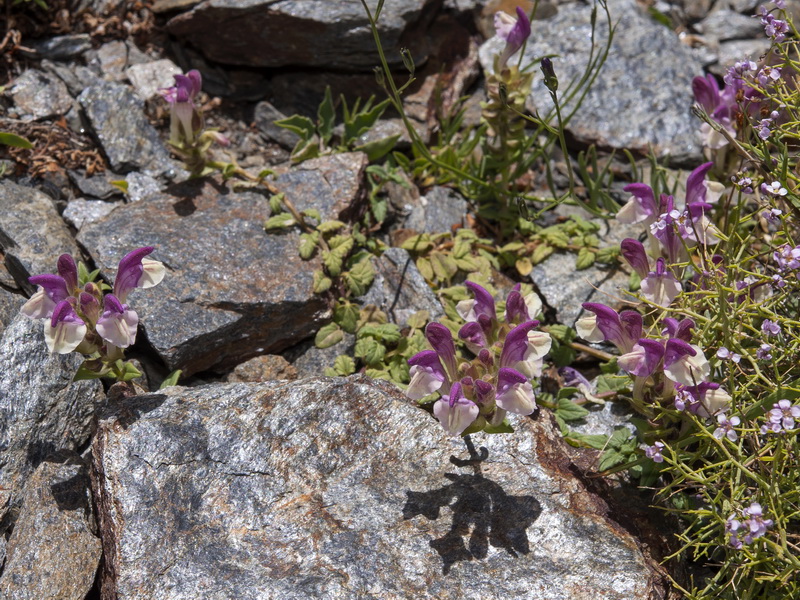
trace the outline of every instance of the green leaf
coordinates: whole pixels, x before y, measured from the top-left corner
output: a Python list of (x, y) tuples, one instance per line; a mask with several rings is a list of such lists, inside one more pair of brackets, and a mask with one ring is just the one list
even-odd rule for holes
[(316, 132), (316, 127), (312, 120), (304, 116), (298, 115), (293, 115), (293, 116), (283, 119), (275, 121), (274, 124), (282, 128), (286, 129), (295, 133), (301, 137), (303, 141), (307, 142), (312, 139)]
[(370, 258), (365, 258), (353, 266), (345, 275), (345, 280), (349, 290), (356, 297), (364, 295), (367, 291), (374, 280), (375, 273)]
[(430, 234), (425, 233), (413, 236), (404, 241), (401, 245), (402, 248), (410, 252), (420, 253), (424, 253), (434, 248), (430, 238)]
[(370, 204), (370, 208), (373, 216), (376, 223), (383, 223), (388, 215), (388, 203), (385, 198), (376, 197), (371, 199)]
[(305, 233), (301, 234), (300, 238), (299, 253), (303, 260), (307, 260), (311, 259), (317, 249), (317, 245), (319, 238), (319, 233), (315, 231), (311, 234)]
[(318, 130), (324, 144), (327, 145), (331, 138), (334, 126), (335, 114), (335, 109), (332, 98), (331, 89), (329, 85), (325, 89), (324, 101), (319, 106), (317, 114), (318, 120)]
[(595, 256), (595, 261), (600, 263), (607, 264), (611, 264), (616, 262), (620, 252), (619, 246), (612, 246), (601, 249), (597, 252)]
[(320, 153), (319, 140), (316, 136), (309, 140), (300, 140), (292, 151), (291, 156), (292, 161), (297, 163), (314, 158), (318, 157)]
[(338, 277), (341, 273), (343, 262), (343, 257), (335, 251), (325, 251), (322, 255), (322, 259), (328, 273), (333, 277)]
[(313, 289), (314, 293), (319, 294), (323, 293), (327, 291), (331, 288), (332, 284), (332, 280), (328, 277), (324, 275), (323, 271), (315, 271), (313, 275)]
[(395, 146), (401, 135), (397, 134), (369, 142), (358, 146), (353, 149), (356, 151), (364, 152), (370, 162), (378, 161), (390, 152)]
[(542, 244), (537, 246), (533, 252), (530, 259), (534, 265), (538, 264), (542, 262), (556, 250), (551, 246), (546, 244)]
[(264, 226), (267, 231), (287, 228), (293, 226), (295, 222), (291, 214), (287, 213), (280, 213), (271, 217), (266, 221)]
[(500, 424), (495, 425), (487, 424), (483, 430), (486, 433), (491, 434), (508, 433), (512, 433), (515, 431), (506, 417)]
[(324, 234), (331, 233), (339, 230), (345, 227), (347, 225), (341, 221), (335, 220), (329, 220), (320, 223), (317, 227), (318, 231)]
[(118, 374), (117, 380), (120, 381), (127, 382), (142, 376), (142, 374), (132, 363), (128, 362), (124, 362), (122, 366), (121, 373)]
[(465, 256), (461, 258), (455, 258), (455, 263), (458, 268), (463, 271), (469, 273), (480, 271), (481, 267), (479, 260), (474, 257), (470, 256)]
[(0, 132), (0, 144), (15, 147), (26, 149), (32, 149), (33, 147), (32, 143), (25, 138), (9, 132)]
[(587, 248), (581, 248), (576, 259), (576, 264), (575, 266), (576, 270), (584, 270), (590, 267), (594, 264), (595, 260), (595, 253)]
[(103, 365), (99, 359), (87, 359), (82, 363), (73, 377), (73, 381), (77, 381), (97, 379), (107, 376), (111, 370), (107, 366)]
[(127, 181), (123, 179), (124, 180), (113, 180), (109, 182), (114, 186), (121, 190), (123, 193), (127, 194), (129, 189), (129, 185)]
[(282, 192), (277, 194), (270, 196), (269, 201), (270, 208), (272, 216), (284, 212), (283, 202), (286, 195)]
[(378, 340), (393, 344), (398, 342), (402, 336), (399, 327), (395, 324), (389, 323), (375, 325), (371, 324), (363, 326), (358, 333), (359, 337), (371, 336)]
[(631, 380), (629, 376), (624, 376), (605, 374), (597, 377), (595, 381), (597, 393), (600, 394), (613, 391), (615, 392), (629, 389), (631, 385)]
[(355, 373), (356, 367), (355, 362), (352, 357), (345, 355), (340, 355), (335, 359), (333, 368), (338, 375), (343, 376), (347, 376)]
[(408, 318), (407, 325), (413, 329), (423, 329), (430, 319), (430, 315), (429, 311), (425, 310), (421, 310), (416, 312)]
[(427, 258), (422, 257), (417, 259), (416, 265), (422, 276), (427, 280), (432, 281), (434, 278), (434, 273), (431, 261)]
[(566, 421), (580, 420), (590, 413), (588, 410), (566, 398), (560, 398), (558, 401), (558, 405), (556, 410), (556, 414)]
[(315, 337), (315, 346), (320, 349), (324, 349), (332, 346), (341, 341), (344, 337), (344, 333), (336, 323), (329, 323), (321, 328), (317, 333)]
[[(352, 143), (361, 135), (370, 129), (381, 116), (389, 104), (389, 98), (381, 102), (370, 109), (357, 113), (351, 115), (349, 119), (345, 117), (343, 143), (348, 146)], [(365, 106), (365, 108), (369, 106), (374, 98), (371, 98)]]
[(333, 318), (335, 323), (339, 324), (344, 331), (348, 333), (355, 333), (360, 314), (360, 311), (358, 306), (349, 302), (343, 302), (337, 304), (334, 310)]
[(180, 377), (182, 373), (182, 370), (178, 369), (169, 374), (162, 382), (158, 389), (164, 389), (168, 387), (176, 386)]
[(386, 350), (385, 346), (372, 337), (364, 337), (357, 340), (354, 352), (355, 356), (361, 358), (370, 366), (374, 367), (381, 364), (385, 355)]
[(627, 458), (617, 450), (609, 447), (602, 454), (599, 462), (598, 469), (602, 471), (623, 463), (627, 462)]
[(322, 221), (319, 209), (311, 208), (302, 210), (301, 214), (306, 217), (316, 220), (319, 224)]
[(606, 447), (607, 441), (608, 440), (607, 436), (599, 434), (584, 434), (574, 431), (569, 431), (566, 437), (569, 439), (565, 440), (572, 445), (578, 447), (588, 447), (600, 450)]
[(609, 448), (613, 448), (618, 450), (622, 448), (626, 443), (632, 435), (629, 429), (623, 426), (616, 429), (609, 439), (608, 446)]
[(448, 281), (454, 277), (458, 271), (458, 267), (454, 259), (448, 254), (437, 251), (432, 251), (429, 256), (434, 273), (436, 277), (439, 281)]

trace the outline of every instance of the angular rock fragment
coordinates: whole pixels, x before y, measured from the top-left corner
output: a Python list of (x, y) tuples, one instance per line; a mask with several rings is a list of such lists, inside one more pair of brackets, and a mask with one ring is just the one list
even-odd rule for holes
[(74, 102), (63, 82), (53, 75), (33, 69), (29, 69), (16, 79), (10, 93), (18, 110), (24, 116), (34, 119), (43, 119), (64, 114), (71, 108)]
[[(174, 17), (167, 25), (169, 32), (199, 48), (208, 59), (219, 63), (263, 67), (300, 66), (323, 67), (330, 70), (370, 70), (377, 63), (374, 42), (361, 2), (357, 0), (320, 1), (298, 4), (292, 0), (252, 0), (246, 3), (235, 0), (206, 0), (190, 11)], [(394, 66), (401, 66), (400, 47), (406, 46), (416, 52), (424, 44), (426, 27), (437, 4), (432, 0), (393, 0), (385, 3), (379, 21), (379, 30), (387, 59)], [(369, 0), (370, 9), (374, 12), (378, 2)], [(415, 56), (417, 64), (424, 62), (424, 56)]]
[(59, 215), (51, 198), (45, 194), (33, 188), (21, 186), (7, 181), (0, 181), (0, 247), (5, 254), (4, 263), (19, 285), (30, 294), (37, 288), (28, 283), (28, 277), (35, 275), (54, 272), (59, 255), (66, 252), (74, 257), (79, 257), (79, 250), (69, 230)]
[(388, 248), (381, 257), (373, 260), (376, 275), (372, 285), (366, 294), (358, 299), (364, 304), (373, 304), (386, 313), (391, 322), (403, 326), (413, 314), (421, 310), (427, 310), (432, 321), (444, 316), (444, 309), (418, 269), (408, 251), (401, 248)]
[[(643, 13), (633, 0), (610, 0), (608, 6), (619, 35), (615, 35), (607, 62), (566, 129), (581, 143), (591, 143), (610, 148), (624, 148), (648, 153), (650, 145), (660, 157), (669, 155), (675, 163), (697, 165), (702, 159), (698, 132), (699, 123), (691, 114), (692, 103), (691, 79), (702, 74), (702, 67), (674, 33)], [(582, 76), (588, 62), (591, 40), (591, 6), (579, 2), (560, 5), (554, 17), (532, 23), (532, 34), (526, 47), (523, 65), (541, 57), (555, 54), (553, 65), (560, 84), (561, 95), (570, 82)], [(533, 90), (528, 104), (544, 115), (552, 109), (552, 102), (536, 64)], [(482, 46), (479, 54), (485, 71), (491, 71), (494, 57), (502, 51), (505, 42), (495, 37)], [(598, 8), (596, 42), (600, 48), (607, 37), (605, 17)]]
[(305, 161), (278, 176), (275, 181), (276, 187), (288, 197), (300, 211), (310, 208), (314, 208), (320, 211), (323, 220), (340, 219), (345, 221), (357, 218), (365, 207), (365, 170), (368, 164), (366, 155), (359, 152), (333, 154)]
[(89, 479), (82, 461), (76, 456), (75, 464), (42, 463), (26, 483), (21, 510), (8, 544), (6, 562), (0, 578), (0, 597), (17, 600), (84, 600), (93, 585), (101, 555), (101, 543), (95, 533)]
[(105, 554), (102, 588), (103, 599), (212, 600), (278, 598), (289, 600), (373, 598), (464, 599), (628, 600), (663, 596), (667, 584), (627, 531), (608, 517), (606, 505), (574, 476), (550, 416), (516, 420), (514, 435), (473, 435), (470, 441), (448, 438), (434, 419), (408, 402), (391, 384), (354, 377), (169, 389), (124, 401), (101, 421), (93, 446), (93, 482)]
[(92, 85), (83, 91), (78, 99), (105, 154), (108, 158), (113, 171), (121, 173), (141, 169), (156, 175), (168, 173), (179, 168), (172, 160), (158, 133), (145, 116), (143, 110), (143, 102), (131, 92), (128, 86), (110, 82), (103, 82)]
[(77, 354), (60, 355), (49, 353), (43, 337), (41, 323), (16, 314), (3, 330), (0, 342), (0, 523), (9, 509), (19, 503), (20, 490), (33, 470), (54, 452), (78, 449), (88, 440), (93, 413), (102, 396), (102, 387), (98, 381), (72, 382), (72, 378), (82, 360)]
[(210, 181), (196, 181), (171, 188), (175, 196), (162, 194), (152, 195), (145, 200), (117, 208), (103, 219), (84, 226), (77, 238), (110, 280), (119, 259), (133, 248), (149, 245), (157, 248), (152, 256), (166, 265), (167, 273), (163, 283), (151, 290), (138, 291), (129, 300), (139, 315), (146, 338), (171, 370), (182, 369), (186, 375), (213, 368), (225, 370), (253, 356), (277, 352), (314, 333), (328, 314), (323, 298), (312, 293), (312, 276), (319, 262), (300, 260), (297, 233), (269, 234), (264, 230), (264, 222), (270, 215), (269, 203), (262, 194), (229, 192)]

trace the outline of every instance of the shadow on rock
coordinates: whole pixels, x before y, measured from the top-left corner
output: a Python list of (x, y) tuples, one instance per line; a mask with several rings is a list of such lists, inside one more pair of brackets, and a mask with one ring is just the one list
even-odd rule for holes
[(405, 520), (421, 515), (430, 520), (438, 520), (443, 507), (449, 507), (452, 514), (451, 528), (444, 536), (431, 541), (430, 546), (441, 556), (443, 563), (443, 573), (447, 574), (455, 562), (486, 558), (489, 546), (502, 549), (514, 557), (531, 551), (526, 531), (541, 513), (540, 503), (532, 496), (510, 496), (499, 485), (480, 474), (480, 464), (489, 454), (484, 447), (478, 457), (470, 442), (466, 440), (472, 459), (466, 461), (451, 456), (451, 462), (458, 466), (471, 466), (476, 473), (469, 475), (447, 473), (443, 475), (452, 483), (428, 492), (407, 491), (407, 500), (402, 512)]

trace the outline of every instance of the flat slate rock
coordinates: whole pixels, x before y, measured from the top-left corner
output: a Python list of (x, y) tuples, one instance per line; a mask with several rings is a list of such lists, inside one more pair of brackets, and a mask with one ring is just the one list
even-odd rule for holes
[[(218, 63), (261, 67), (306, 66), (337, 70), (371, 70), (378, 61), (374, 41), (360, 0), (316, 0), (301, 2), (289, 0), (205, 0), (188, 12), (175, 16), (167, 25), (168, 31), (185, 42), (190, 42), (209, 59)], [(416, 53), (425, 45), (425, 29), (437, 4), (434, 0), (392, 0), (384, 3), (378, 26), (387, 60), (394, 66), (402, 65), (399, 52), (401, 46), (406, 46)], [(377, 5), (377, 0), (368, 0), (373, 13)], [(416, 58), (419, 65), (424, 61), (424, 55)]]
[(88, 87), (80, 95), (78, 99), (99, 142), (114, 172), (121, 173), (137, 170), (143, 170), (155, 175), (175, 173), (179, 168), (172, 160), (158, 132), (145, 117), (143, 101), (134, 94), (128, 86), (112, 82), (99, 82)]
[(63, 464), (43, 462), (25, 485), (21, 510), (7, 547), (7, 558), (0, 580), (0, 598), (18, 600), (84, 600), (93, 586), (101, 555), (101, 543), (95, 532), (89, 480), (84, 464)]
[(52, 199), (45, 194), (33, 188), (22, 186), (6, 181), (0, 181), (0, 247), (5, 255), (4, 264), (19, 285), (29, 293), (35, 291), (35, 287), (27, 282), (30, 276), (46, 273), (54, 273), (58, 257), (63, 253), (67, 253), (75, 257), (79, 257), (79, 250), (68, 228), (58, 213)]
[(263, 229), (270, 212), (268, 199), (254, 192), (232, 193), (210, 181), (198, 180), (170, 188), (174, 195), (155, 194), (145, 200), (119, 207), (104, 218), (84, 226), (78, 237), (104, 275), (112, 279), (119, 259), (133, 248), (150, 245), (157, 248), (152, 257), (165, 263), (167, 272), (163, 282), (155, 288), (135, 291), (128, 300), (138, 314), (147, 339), (170, 369), (183, 369), (186, 375), (213, 368), (224, 370), (256, 355), (277, 352), (314, 333), (323, 323), (328, 311), (323, 299), (312, 292), (313, 271), (320, 267), (316, 260), (304, 261), (299, 257), (297, 233), (269, 234)]
[(372, 285), (366, 294), (358, 299), (364, 304), (373, 304), (386, 313), (390, 322), (404, 326), (412, 315), (421, 310), (428, 310), (429, 320), (434, 321), (444, 315), (444, 309), (436, 295), (426, 282), (409, 253), (401, 248), (388, 248), (380, 258), (373, 259), (375, 278)]
[(82, 360), (77, 354), (58, 355), (49, 353), (44, 339), (42, 322), (30, 320), (18, 313), (6, 325), (0, 337), (0, 524), (10, 508), (19, 504), (22, 487), (34, 469), (54, 452), (79, 449), (88, 440), (95, 408), (103, 398), (102, 387), (98, 381), (71, 382)]
[(572, 474), (563, 444), (550, 415), (515, 420), (514, 435), (472, 435), (471, 444), (448, 437), (434, 419), (407, 401), (393, 385), (356, 376), (253, 384), (224, 384), (195, 388), (176, 387), (126, 400), (100, 421), (93, 445), (93, 483), (104, 547), (102, 598), (122, 600), (266, 600), (423, 598), (427, 599), (626, 600), (664, 596), (666, 583), (629, 533), (605, 514), (608, 507)]
[(33, 69), (29, 69), (15, 80), (10, 92), (16, 107), (23, 117), (39, 120), (62, 115), (69, 111), (74, 102), (65, 84), (54, 75)]
[[(673, 32), (646, 15), (633, 0), (609, 0), (608, 5), (617, 28), (608, 59), (567, 129), (572, 136), (581, 143), (594, 143), (607, 148), (624, 148), (646, 153), (650, 145), (659, 157), (670, 156), (673, 163), (695, 165), (703, 162), (698, 131), (700, 123), (691, 113), (692, 100), (691, 79), (703, 73), (701, 64)], [(557, 14), (549, 19), (534, 22), (523, 64), (533, 62), (546, 55), (557, 55), (552, 59), (562, 95), (571, 81), (581, 76), (587, 64), (591, 45), (591, 5), (571, 3), (559, 5)], [(535, 74), (534, 86), (529, 99), (529, 107), (544, 116), (553, 106), (537, 62), (532, 68)], [(480, 58), (485, 71), (491, 71), (494, 57), (503, 51), (504, 42), (495, 36), (481, 47)], [(598, 8), (596, 40), (599, 51), (607, 36), (604, 14)]]
[(365, 206), (365, 170), (368, 164), (367, 156), (360, 152), (334, 154), (305, 161), (278, 175), (275, 180), (275, 185), (301, 211), (310, 208), (315, 208), (320, 211), (323, 220), (340, 219), (345, 221), (357, 218)]

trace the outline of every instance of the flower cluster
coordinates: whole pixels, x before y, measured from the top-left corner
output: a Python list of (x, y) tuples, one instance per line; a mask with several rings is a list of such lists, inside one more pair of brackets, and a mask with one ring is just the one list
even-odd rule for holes
[[(771, 11), (764, 5), (759, 6), (758, 15), (764, 28), (765, 34), (776, 42), (781, 42), (785, 39), (786, 35), (789, 31), (789, 27), (787, 21), (775, 18)], [(781, 9), (785, 8), (785, 1), (779, 0), (775, 3), (777, 8)]]
[(63, 354), (75, 351), (85, 355), (93, 355), (101, 361), (94, 364), (102, 376), (114, 370), (108, 365), (123, 357), (121, 350), (135, 343), (139, 316), (125, 303), (132, 289), (153, 287), (162, 281), (166, 270), (161, 263), (147, 258), (153, 251), (154, 247), (143, 247), (132, 251), (123, 257), (119, 264), (114, 285), (110, 293), (103, 293), (108, 286), (94, 282), (92, 277), (67, 254), (61, 255), (57, 262), (57, 274), (46, 274), (30, 277), (29, 282), (39, 288), (20, 310), (27, 318), (44, 320), (44, 332), (47, 345), (51, 352)]
[(426, 327), (425, 335), (433, 350), (425, 350), (409, 359), (411, 380), (405, 394), (416, 401), (438, 391), (440, 397), (433, 406), (433, 413), (448, 433), (455, 436), (498, 427), (503, 423), (507, 412), (525, 415), (533, 413), (537, 407), (530, 378), (541, 374), (543, 359), (550, 349), (551, 339), (549, 335), (535, 330), (539, 323), (531, 318), (540, 312), (541, 305), (534, 293), (523, 297), (519, 284), (508, 294), (503, 321), (498, 317), (494, 299), (483, 287), (471, 282), (465, 282), (475, 298), (460, 302), (457, 306), (458, 313), (468, 322), (458, 331), (458, 337), (477, 358), (470, 360), (458, 358), (454, 341), (449, 329), (438, 323), (431, 323)]
[(729, 534), (728, 541), (729, 545), (736, 549), (741, 548), (743, 544), (749, 544), (766, 534), (768, 528), (773, 525), (772, 519), (764, 519), (762, 507), (759, 503), (752, 503), (749, 507), (744, 510), (741, 515), (735, 513), (729, 516), (725, 525), (725, 530)]
[(773, 404), (773, 408), (766, 412), (767, 423), (761, 427), (761, 434), (787, 432), (795, 429), (796, 420), (800, 420), (800, 406), (792, 405), (791, 401), (787, 399), (782, 399), (777, 403)]

